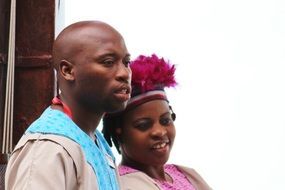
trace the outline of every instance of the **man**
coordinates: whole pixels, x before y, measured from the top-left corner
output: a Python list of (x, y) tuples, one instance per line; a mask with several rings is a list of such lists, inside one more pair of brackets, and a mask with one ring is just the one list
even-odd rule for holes
[(105, 140), (96, 129), (104, 113), (118, 111), (124, 109), (130, 96), (130, 87), (131, 71), (129, 67), (130, 57), (123, 38), (115, 29), (106, 23), (95, 21), (82, 21), (69, 26), (62, 31), (54, 42), (53, 51), (53, 60), (61, 93), (53, 99), (52, 104), (27, 130), (15, 148), (8, 163), (5, 179), (5, 189), (41, 189), (66, 190), (77, 189), (108, 190), (119, 189), (116, 168), (113, 155)]

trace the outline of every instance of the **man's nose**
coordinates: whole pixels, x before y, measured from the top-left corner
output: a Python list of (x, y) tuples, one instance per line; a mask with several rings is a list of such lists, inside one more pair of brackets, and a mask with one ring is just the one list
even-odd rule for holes
[(132, 73), (130, 68), (129, 65), (125, 65), (124, 63), (120, 64), (119, 63), (117, 74), (117, 80), (122, 81), (128, 83), (130, 83), (131, 79), (131, 73)]

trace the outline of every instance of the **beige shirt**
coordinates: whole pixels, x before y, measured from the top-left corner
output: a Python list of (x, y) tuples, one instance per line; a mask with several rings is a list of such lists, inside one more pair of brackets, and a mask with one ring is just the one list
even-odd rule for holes
[[(120, 176), (121, 183), (122, 187), (122, 190), (160, 190), (160, 189), (156, 182), (150, 177), (144, 173), (142, 172), (133, 172), (135, 173), (131, 173)], [(209, 186), (199, 174), (193, 169), (181, 166), (178, 166), (179, 170), (183, 172), (184, 173), (195, 188), (197, 190), (212, 190)]]
[(19, 190), (17, 189), (25, 190), (97, 190), (97, 182), (95, 174), (91, 166), (87, 163), (82, 150), (77, 143), (65, 137), (54, 135), (33, 134), (29, 134), (22, 137), (15, 148), (13, 153), (9, 160), (5, 176), (5, 190)]

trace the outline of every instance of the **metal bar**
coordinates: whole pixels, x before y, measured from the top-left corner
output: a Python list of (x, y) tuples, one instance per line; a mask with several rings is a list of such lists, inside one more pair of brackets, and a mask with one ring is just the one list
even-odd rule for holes
[(12, 152), (13, 146), (13, 117), (14, 95), (14, 78), (15, 56), (15, 44), (16, 12), (16, 0), (11, 0), (10, 24), (9, 31), (9, 48), (8, 52), (7, 73), (7, 78), (5, 100), (4, 117), (3, 136), (2, 153), (4, 154), (8, 154)]

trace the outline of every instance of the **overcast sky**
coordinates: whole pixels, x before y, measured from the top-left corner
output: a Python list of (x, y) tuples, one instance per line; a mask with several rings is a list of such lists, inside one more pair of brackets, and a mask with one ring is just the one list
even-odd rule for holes
[(88, 20), (92, 19), (105, 21), (119, 30), (124, 37), (128, 48), (133, 58), (140, 54), (150, 54), (155, 53), (168, 59), (177, 66), (177, 79), (179, 84), (176, 89), (168, 91), (170, 101), (177, 115), (176, 127), (177, 131), (176, 141), (169, 162), (185, 165), (196, 169), (215, 190), (285, 190), (285, 0), (279, 0), (175, 0), (145, 0), (141, 1), (129, 0), (66, 0), (64, 26), (80, 20)]

